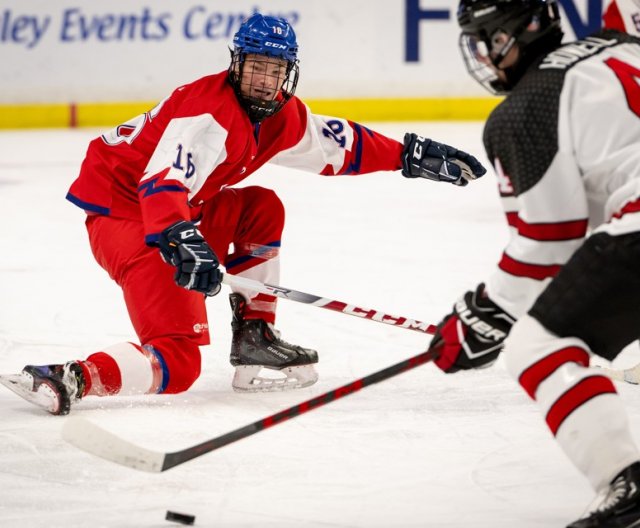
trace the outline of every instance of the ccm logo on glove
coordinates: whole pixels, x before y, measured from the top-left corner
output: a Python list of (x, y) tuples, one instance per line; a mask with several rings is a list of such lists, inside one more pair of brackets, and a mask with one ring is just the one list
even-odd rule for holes
[(199, 231), (195, 228), (193, 229), (187, 229), (184, 231), (180, 232), (180, 236), (182, 240), (186, 240), (187, 239), (195, 236), (196, 234), (202, 237), (202, 236)]
[(162, 258), (168, 263), (176, 267), (176, 272), (174, 278), (176, 284), (189, 290), (194, 290), (209, 296), (215, 296), (221, 289), (222, 275), (219, 269), (219, 260), (200, 232), (192, 222), (180, 221), (165, 229), (160, 235), (158, 242)]
[(404, 139), (404, 145), (402, 155), (402, 175), (408, 178), (424, 178), (436, 181), (447, 182), (459, 186), (463, 186), (485, 174), (486, 170), (476, 158), (465, 152), (445, 144), (411, 133), (406, 133)]

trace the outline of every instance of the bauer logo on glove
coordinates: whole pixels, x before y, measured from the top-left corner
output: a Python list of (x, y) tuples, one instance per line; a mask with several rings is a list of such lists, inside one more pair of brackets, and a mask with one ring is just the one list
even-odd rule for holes
[(476, 333), (479, 340), (485, 340), (488, 344), (492, 341), (498, 343), (502, 343), (507, 336), (507, 332), (502, 331), (492, 326), (487, 322), (480, 319), (467, 305), (465, 298), (465, 296), (456, 302), (455, 309), (458, 314), (460, 321)]
[(484, 284), (480, 283), (475, 291), (467, 291), (462, 298), (455, 303), (453, 312), (445, 317), (439, 325), (430, 346), (430, 350), (437, 350), (439, 355), (435, 362), (437, 366), (447, 373), (453, 373), (458, 371), (488, 367), (496, 360), (503, 347), (504, 342), (515, 320), (492, 301), (485, 292)]

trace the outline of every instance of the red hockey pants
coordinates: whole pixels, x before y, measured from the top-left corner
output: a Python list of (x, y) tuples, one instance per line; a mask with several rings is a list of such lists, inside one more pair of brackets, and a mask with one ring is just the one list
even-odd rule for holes
[[(175, 269), (162, 260), (158, 249), (145, 246), (142, 222), (103, 216), (89, 216), (86, 223), (92, 251), (97, 261), (122, 288), (128, 313), (141, 344), (152, 346), (161, 364), (163, 376), (158, 392), (177, 393), (188, 389), (200, 375), (201, 361), (199, 346), (209, 344), (209, 332), (204, 296), (200, 293), (186, 290), (176, 285), (173, 280)], [(251, 247), (279, 247), (284, 223), (284, 207), (274, 191), (255, 186), (236, 189), (224, 189), (203, 207), (199, 229), (229, 273), (238, 273), (265, 261), (253, 255)], [(101, 382), (107, 393), (118, 393), (120, 386), (120, 372), (115, 360), (103, 351), (87, 357), (97, 369)], [(275, 314), (257, 312), (246, 316), (261, 317), (273, 323)], [(234, 253), (228, 254), (231, 242), (234, 246)]]

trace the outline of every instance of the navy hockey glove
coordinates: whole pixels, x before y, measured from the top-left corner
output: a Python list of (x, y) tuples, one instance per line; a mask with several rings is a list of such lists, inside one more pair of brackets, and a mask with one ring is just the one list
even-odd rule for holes
[(218, 268), (219, 262), (217, 257), (194, 224), (186, 221), (180, 221), (165, 229), (159, 236), (159, 246), (162, 257), (165, 261), (177, 268), (174, 279), (177, 284), (189, 290), (194, 290), (210, 296), (216, 295), (221, 289), (222, 274)]
[(436, 365), (447, 373), (453, 373), (457, 371), (488, 367), (496, 360), (503, 347), (503, 343), (509, 332), (515, 320), (489, 299), (481, 282), (475, 292), (468, 291), (457, 301), (451, 314), (447, 315), (439, 325), (430, 345), (429, 350), (439, 349), (439, 356), (435, 361)]
[(465, 186), (470, 181), (477, 179), (485, 174), (486, 170), (476, 158), (453, 147), (417, 135), (413, 133), (406, 133), (404, 139), (404, 146), (402, 154), (402, 175), (408, 178), (415, 178), (420, 177), (432, 180), (446, 182), (459, 186)]

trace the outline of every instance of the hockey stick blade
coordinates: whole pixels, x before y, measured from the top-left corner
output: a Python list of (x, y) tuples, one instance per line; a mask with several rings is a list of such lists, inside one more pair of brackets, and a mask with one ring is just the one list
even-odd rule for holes
[(427, 351), (420, 354), (293, 406), (240, 428), (185, 449), (173, 452), (159, 452), (139, 446), (105, 430), (87, 419), (80, 417), (68, 417), (62, 428), (62, 436), (69, 443), (82, 450), (112, 462), (138, 470), (156, 473), (165, 471), (234, 442), (254, 434), (358, 391), (365, 387), (392, 377), (433, 360), (438, 355), (433, 351)]
[(640, 384), (640, 364), (636, 365), (636, 366), (626, 369), (621, 370), (604, 367), (597, 367), (600, 369), (609, 377), (614, 380), (618, 381), (622, 381), (631, 384), (636, 385)]
[(437, 326), (402, 316), (395, 316), (373, 309), (364, 308), (340, 301), (330, 299), (291, 289), (225, 273), (222, 282), (229, 286), (250, 290), (282, 298), (357, 317), (371, 320), (381, 323), (424, 333), (434, 334)]
[(64, 440), (78, 448), (94, 455), (131, 468), (149, 472), (158, 472), (163, 471), (163, 465), (167, 454), (141, 447), (118, 436), (104, 429), (92, 422), (82, 417), (73, 416), (66, 419), (62, 429), (62, 436)]

